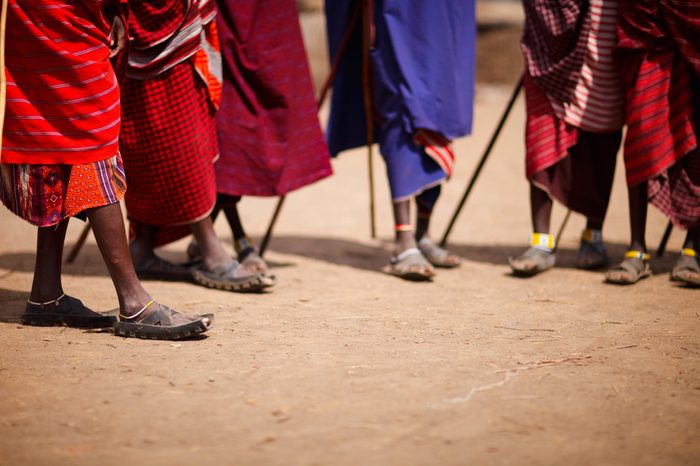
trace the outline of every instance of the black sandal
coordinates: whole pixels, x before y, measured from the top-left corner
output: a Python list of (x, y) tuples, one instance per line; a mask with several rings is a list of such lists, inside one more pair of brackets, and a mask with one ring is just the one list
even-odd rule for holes
[(98, 313), (87, 308), (80, 300), (64, 294), (55, 300), (43, 303), (37, 303), (28, 301), (25, 311), (20, 318), (21, 323), (25, 325), (38, 326), (60, 326), (64, 325), (68, 327), (79, 328), (104, 328), (112, 326), (116, 320), (116, 316), (109, 316)]
[[(163, 340), (179, 340), (197, 336), (207, 331), (213, 326), (214, 320), (213, 314), (189, 316), (178, 312), (166, 306), (151, 300), (143, 309), (133, 316), (127, 317), (120, 314), (119, 319), (113, 326), (115, 335), (125, 337), (132, 337), (144, 339)], [(149, 313), (143, 313), (154, 303), (159, 308)]]

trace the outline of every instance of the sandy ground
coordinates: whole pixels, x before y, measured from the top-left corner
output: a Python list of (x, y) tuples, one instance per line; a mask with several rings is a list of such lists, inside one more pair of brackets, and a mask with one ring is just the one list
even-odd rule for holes
[[(583, 220), (575, 214), (564, 232), (558, 268), (528, 281), (509, 276), (506, 260), (522, 250), (530, 231), (522, 146), (523, 106), (520, 100), (451, 237), (452, 248), (468, 259), (459, 270), (441, 272), (431, 284), (410, 284), (377, 272), (390, 255), (392, 229), (387, 188), (380, 158), (375, 158), (379, 240), (369, 239), (366, 155), (360, 150), (334, 161), (335, 176), (288, 197), (269, 256), (280, 282), (273, 292), (261, 295), (242, 295), (204, 289), (195, 285), (149, 282), (147, 287), (157, 299), (189, 312), (216, 312), (216, 325), (205, 339), (178, 343), (142, 341), (65, 328), (32, 328), (18, 324), (32, 277), (35, 230), (1, 208), (0, 229), (0, 465), (235, 464), (297, 465), (562, 464), (697, 465), (700, 461), (700, 292), (673, 286), (667, 278), (683, 236), (675, 230), (667, 256), (652, 263), (657, 274), (634, 287), (620, 288), (603, 284), (601, 273), (577, 271), (572, 265)], [(440, 237), (508, 96), (510, 88), (481, 85), (478, 90), (474, 136), (457, 141), (459, 161), (454, 179), (446, 185), (432, 225), (435, 237)], [(64, 267), (64, 288), (97, 310), (116, 307), (113, 288), (92, 238), (75, 264)], [(625, 181), (619, 165), (605, 236), (614, 260), (621, 258), (628, 235)], [(251, 233), (261, 236), (276, 201), (269, 199), (245, 199), (241, 208)], [(653, 208), (648, 223), (649, 244), (656, 246), (666, 222)], [(184, 259), (183, 240), (163, 251), (166, 258)], [(83, 225), (76, 221), (69, 227), (68, 247), (73, 243)], [(222, 220), (216, 227), (230, 246), (230, 233)], [(553, 225), (558, 226), (565, 210), (556, 206)]]

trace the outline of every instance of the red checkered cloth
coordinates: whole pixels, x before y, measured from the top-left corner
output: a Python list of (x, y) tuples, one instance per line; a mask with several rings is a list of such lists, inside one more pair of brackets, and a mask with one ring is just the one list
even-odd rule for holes
[(214, 110), (206, 84), (195, 69), (193, 58), (155, 77), (145, 80), (127, 79), (122, 90), (123, 113), (122, 118), (121, 145), (129, 186), (126, 196), (126, 208), (134, 230), (134, 221), (162, 227), (156, 239), (156, 245), (162, 245), (188, 235), (190, 231), (186, 225), (206, 217), (212, 210), (216, 197), (214, 162), (218, 154)]
[(579, 78), (586, 51), (586, 44), (591, 20), (587, 12), (589, 2), (582, 0), (530, 0), (523, 3), (526, 15), (522, 46), (528, 72), (536, 84), (546, 90), (548, 94), (563, 102), (570, 101)]
[(35, 226), (44, 227), (55, 225), (67, 218), (78, 216), (87, 209), (105, 206), (118, 202), (123, 198), (126, 190), (126, 183), (121, 158), (119, 154), (108, 159), (85, 164), (68, 165), (52, 164), (54, 165), (0, 164), (0, 198), (5, 206), (12, 212)]
[(327, 146), (319, 123), (307, 59), (294, 0), (219, 0), (220, 11), (217, 20), (221, 39), (224, 70), (224, 84), (221, 108), (217, 116), (221, 157), (216, 166), (218, 191), (231, 195), (277, 196), (313, 183), (332, 174)]
[(624, 155), (628, 184), (632, 186), (648, 180), (649, 199), (679, 227), (692, 228), (700, 223), (700, 179), (697, 159), (700, 155), (697, 139), (697, 130), (700, 126), (700, 66), (700, 52), (697, 45), (700, 37), (700, 3), (674, 0), (624, 0), (621, 4), (618, 32), (621, 70), (627, 85), (627, 134), (625, 142)]

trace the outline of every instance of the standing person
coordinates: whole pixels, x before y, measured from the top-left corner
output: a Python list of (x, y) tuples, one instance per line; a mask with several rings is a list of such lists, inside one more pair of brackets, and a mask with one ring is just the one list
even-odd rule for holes
[[(472, 121), (474, 81), (475, 25), (474, 0), (439, 0), (428, 2), (417, 0), (378, 0), (374, 2), (373, 42), (371, 46), (371, 89), (373, 104), (373, 119), (377, 126), (376, 138), (386, 165), (393, 206), (395, 226), (395, 253), (385, 271), (401, 278), (415, 280), (430, 280), (435, 274), (433, 267), (456, 267), (462, 262), (459, 257), (439, 247), (427, 234), (433, 209), (440, 194), (441, 184), (451, 175), (454, 158), (451, 140), (470, 133)], [(329, 148), (332, 154), (366, 144), (365, 111), (363, 107), (361, 27), (358, 23), (340, 65), (334, 85), (328, 129)], [(360, 1), (338, 0), (326, 3), (327, 22), (331, 57), (336, 55), (349, 20)], [(415, 232), (410, 219), (411, 199), (415, 199), (417, 215)]]
[[(30, 295), (21, 321), (28, 325), (66, 325), (72, 327), (103, 327), (113, 324), (117, 335), (157, 339), (178, 339), (208, 331), (213, 322), (213, 316), (186, 316), (158, 303), (146, 292), (137, 279), (129, 254), (119, 201), (124, 195), (126, 187), (118, 142), (120, 122), (120, 99), (118, 83), (110, 62), (124, 48), (126, 37), (122, 13), (127, 4), (117, 1), (63, 2), (59, 0), (8, 0), (6, 39), (14, 46), (6, 50), (7, 104), (1, 156), (0, 199), (11, 211), (38, 228), (36, 266)], [(73, 216), (89, 217), (100, 250), (116, 289), (119, 302), (119, 320), (91, 311), (77, 299), (65, 294), (61, 280), (62, 253), (68, 221)]]
[[(212, 218), (222, 209), (232, 230), (235, 250), (242, 265), (255, 272), (267, 273), (267, 266), (246, 234), (236, 207), (242, 196), (283, 196), (292, 191), (332, 175), (329, 155), (320, 126), (296, 6), (294, 0), (218, 0), (217, 26), (221, 43), (223, 74), (222, 98), (217, 120), (220, 157), (215, 166), (218, 200)], [(193, 260), (200, 254), (199, 248), (191, 245), (188, 252)]]
[(602, 239), (602, 228), (609, 202), (623, 122), (623, 89), (614, 57), (615, 33), (618, 5), (617, 0), (560, 0), (554, 7), (550, 1), (536, 0), (523, 3), (526, 15), (522, 46), (525, 64), (524, 84), (527, 110), (526, 135), (526, 174), (530, 184), (530, 203), (533, 232), (530, 238), (530, 246), (519, 258), (509, 260), (513, 273), (520, 276), (531, 276), (553, 267), (556, 261), (554, 236), (549, 232), (553, 197), (570, 209), (585, 215), (587, 223), (581, 237), (576, 267), (584, 269), (596, 269), (608, 265), (608, 257)]
[(647, 205), (649, 201), (669, 217), (673, 224), (688, 231), (681, 254), (671, 273), (671, 279), (700, 287), (700, 265), (697, 258), (700, 247), (700, 150), (698, 143), (700, 120), (700, 3), (677, 0), (620, 0), (621, 5), (618, 26), (619, 61), (626, 88), (626, 116), (627, 132), (624, 145), (624, 157), (628, 187), (631, 234), (630, 245), (623, 262), (607, 271), (606, 281), (617, 284), (632, 284), (651, 275), (645, 236)]
[(130, 188), (126, 195), (126, 205), (132, 231), (131, 252), (137, 271), (141, 276), (159, 279), (187, 280), (191, 274), (188, 269), (157, 257), (153, 249), (193, 233), (202, 252), (202, 262), (191, 272), (195, 282), (208, 287), (231, 291), (259, 291), (271, 285), (270, 281), (258, 273), (251, 272), (229, 257), (215, 233), (210, 215), (216, 200), (214, 163), (218, 156), (215, 121), (215, 113), (220, 97), (220, 76), (216, 77), (216, 53), (218, 42), (214, 20), (216, 12), (214, 0), (167, 0), (157, 7), (148, 1), (135, 0), (130, 3), (132, 9), (129, 20), (131, 42), (126, 82), (123, 87), (123, 122), (121, 134), (121, 147)]

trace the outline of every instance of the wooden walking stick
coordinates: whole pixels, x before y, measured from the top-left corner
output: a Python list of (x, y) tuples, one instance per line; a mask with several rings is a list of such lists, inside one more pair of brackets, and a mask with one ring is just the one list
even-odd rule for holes
[(555, 238), (555, 251), (558, 247), (559, 243), (572, 212), (571, 209), (568, 209), (562, 222)]
[(456, 221), (482, 170), (484, 165), (494, 146), (520, 92), (523, 84), (522, 75), (516, 85), (498, 124), (474, 172), (462, 197), (451, 219), (440, 243), (441, 247), (445, 247), (450, 233)]
[(659, 259), (664, 255), (669, 238), (673, 229), (673, 225), (671, 221), (669, 221), (663, 235), (659, 245), (657, 249), (656, 255)]
[(370, 222), (371, 238), (376, 238), (376, 227), (375, 204), (373, 159), (374, 128), (373, 121), (373, 109), (371, 79), (371, 66), (369, 53), (374, 44), (374, 4), (373, 0), (362, 0), (363, 14), (362, 47), (362, 73), (363, 95), (366, 125), (368, 157), (368, 166), (370, 206)]
[[(323, 105), (336, 76), (341, 61), (347, 49), (352, 33), (363, 10), (363, 4), (358, 2), (357, 6), (354, 11), (343, 34), (338, 50), (334, 59), (328, 76), (322, 87), (318, 98), (317, 109), (319, 112)], [(263, 257), (272, 236), (273, 230), (279, 215), (286, 196), (286, 194), (279, 199), (276, 207), (260, 246), (260, 256)], [(372, 229), (374, 232), (374, 218), (373, 209), (374, 207), (373, 182), (370, 189), (372, 220)], [(369, 178), (373, 178), (372, 172)]]

